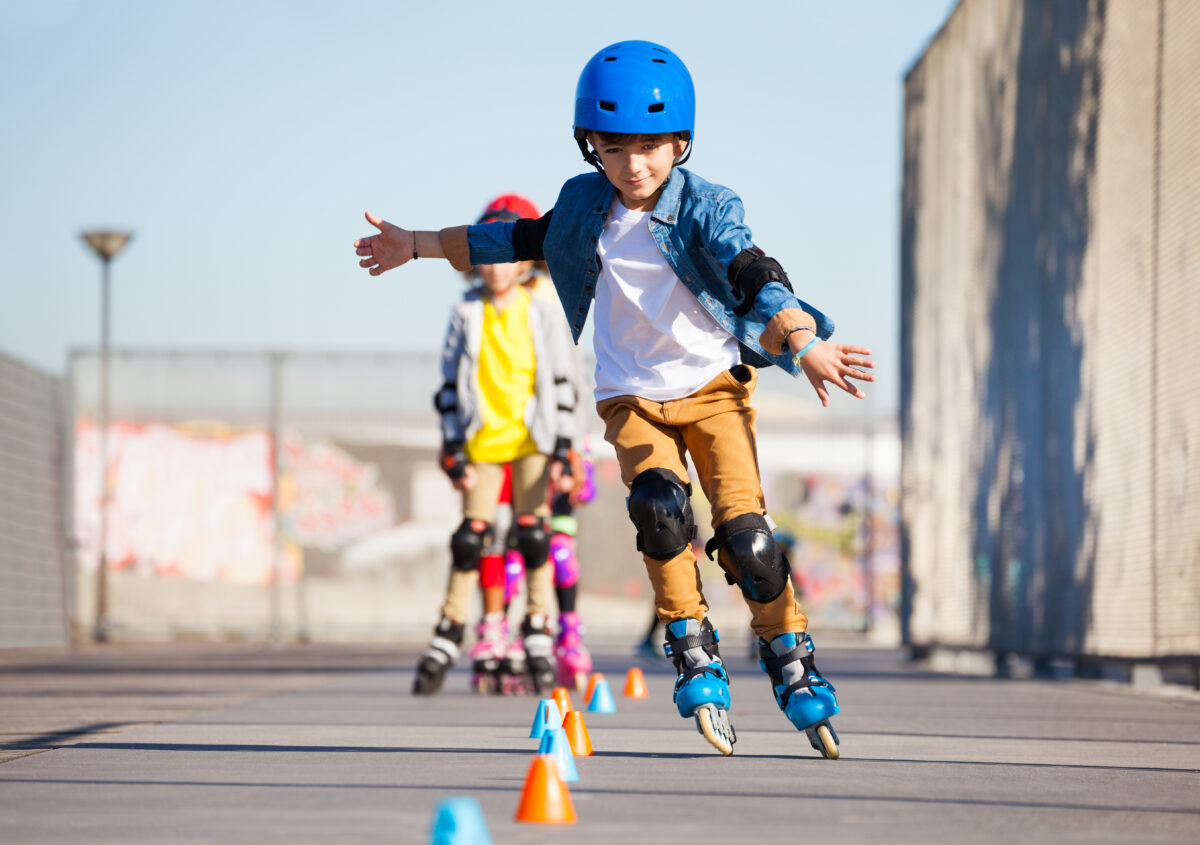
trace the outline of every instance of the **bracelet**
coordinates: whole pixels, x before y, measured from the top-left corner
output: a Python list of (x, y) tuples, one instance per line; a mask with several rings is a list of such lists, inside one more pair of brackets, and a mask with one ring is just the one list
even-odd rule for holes
[(417, 232), (413, 230), (413, 246), (412, 259), (416, 261), (419, 257), (417, 247)]
[(793, 356), (793, 362), (798, 366), (800, 365), (800, 361), (814, 346), (820, 342), (819, 338), (815, 337), (798, 352)]

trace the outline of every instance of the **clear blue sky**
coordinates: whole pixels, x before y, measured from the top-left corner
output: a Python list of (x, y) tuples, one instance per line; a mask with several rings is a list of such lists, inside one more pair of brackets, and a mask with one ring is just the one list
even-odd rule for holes
[(835, 318), (840, 340), (871, 345), (879, 360), (879, 408), (894, 408), (897, 394), (898, 227), (903, 74), (953, 7), (952, 0), (865, 0), (858, 2), (527, 3), (234, 0), (0, 0), (0, 350), (62, 374), (68, 348), (99, 344), (100, 265), (78, 238), (85, 227), (129, 228), (136, 238), (113, 265), (113, 344), (119, 346), (341, 349), (436, 349), (461, 282), (444, 262), (429, 261), (373, 278), (357, 267), (351, 241), (372, 231), (361, 217), (366, 208), (407, 227), (434, 228), (472, 221), (492, 194), (517, 190), (550, 207), (563, 180), (586, 169), (570, 135), (575, 81), (586, 58), (610, 42), (640, 37), (665, 43), (689, 65), (698, 95), (695, 151), (688, 167), (742, 195), (757, 243), (783, 262), (799, 294)]

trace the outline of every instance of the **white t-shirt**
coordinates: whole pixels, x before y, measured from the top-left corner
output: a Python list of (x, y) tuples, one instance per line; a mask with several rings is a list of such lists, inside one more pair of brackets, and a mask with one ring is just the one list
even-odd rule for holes
[(720, 326), (676, 276), (663, 257), (649, 230), (650, 212), (629, 211), (617, 198), (599, 241), (598, 252), (601, 263), (595, 305), (596, 401), (622, 395), (635, 395), (655, 402), (687, 397), (740, 360), (738, 342)]

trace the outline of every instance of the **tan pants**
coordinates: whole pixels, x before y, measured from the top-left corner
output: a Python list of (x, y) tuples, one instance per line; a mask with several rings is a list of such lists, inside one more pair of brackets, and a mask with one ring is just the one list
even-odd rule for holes
[[(644, 470), (658, 467), (672, 471), (682, 480), (687, 480), (687, 455), (691, 456), (701, 486), (711, 505), (713, 528), (746, 513), (766, 514), (758, 467), (755, 437), (755, 412), (748, 402), (758, 379), (755, 369), (742, 365), (720, 374), (690, 397), (659, 403), (632, 396), (614, 397), (597, 403), (597, 411), (606, 424), (605, 439), (615, 447), (625, 486)], [(664, 623), (687, 618), (702, 619), (708, 610), (694, 553), (690, 547), (669, 560), (661, 562), (643, 555), (653, 589), (658, 616)], [(767, 604), (744, 599), (751, 611), (754, 634), (769, 640), (781, 634), (804, 632), (808, 620), (795, 599), (790, 581), (781, 595)]]
[[(547, 455), (536, 453), (512, 462), (512, 486), (514, 522), (522, 514), (532, 514), (544, 518), (550, 515), (547, 499), (549, 480), (549, 460)], [(464, 519), (479, 520), (492, 525), (498, 500), (503, 484), (503, 464), (473, 463), (476, 475), (476, 484), (463, 494)], [(470, 599), (477, 592), (478, 568), (463, 573), (452, 568), (441, 613), (443, 617), (462, 623), (468, 619)], [(548, 614), (554, 608), (553, 568), (545, 563), (537, 568), (526, 567), (527, 614)]]

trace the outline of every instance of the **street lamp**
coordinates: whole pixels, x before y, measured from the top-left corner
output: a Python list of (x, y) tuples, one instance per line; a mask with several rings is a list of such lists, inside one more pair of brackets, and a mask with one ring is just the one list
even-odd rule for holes
[(96, 608), (93, 632), (95, 642), (104, 642), (108, 640), (107, 547), (108, 511), (111, 491), (108, 480), (109, 369), (110, 287), (110, 263), (129, 241), (132, 233), (100, 230), (82, 233), (82, 238), (102, 261), (101, 379), (98, 417), (100, 468), (99, 558), (96, 584)]

